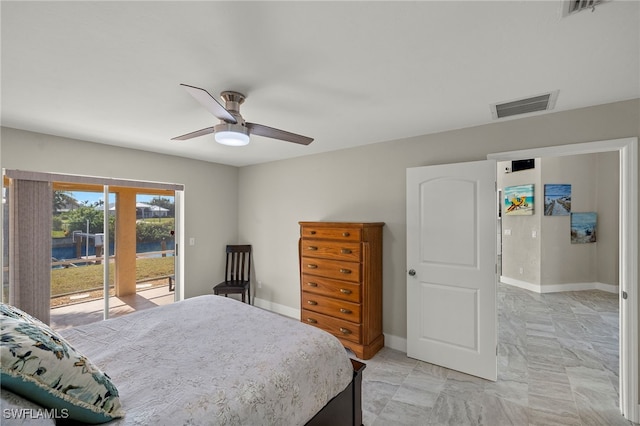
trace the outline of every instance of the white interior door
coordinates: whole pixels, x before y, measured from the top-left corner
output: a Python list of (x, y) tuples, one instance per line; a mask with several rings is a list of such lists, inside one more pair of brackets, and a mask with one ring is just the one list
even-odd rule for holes
[(492, 160), (423, 167), (407, 169), (407, 356), (494, 381), (497, 377), (496, 244), (496, 162)]

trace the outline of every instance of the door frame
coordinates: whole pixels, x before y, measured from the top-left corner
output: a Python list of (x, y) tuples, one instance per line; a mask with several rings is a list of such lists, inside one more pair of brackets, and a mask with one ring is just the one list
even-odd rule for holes
[(183, 251), (185, 247), (185, 224), (184, 220), (185, 216), (184, 189), (182, 190), (176, 190), (174, 194), (175, 216), (174, 232), (175, 230), (174, 249), (174, 301), (179, 301), (184, 300), (185, 296), (184, 285), (183, 287), (185, 266)]
[(544, 157), (555, 157), (606, 152), (619, 152), (620, 172), (619, 207), (619, 295), (627, 293), (627, 299), (619, 298), (619, 321), (620, 325), (619, 344), (619, 382), (620, 396), (619, 407), (623, 416), (634, 422), (640, 422), (640, 381), (638, 340), (640, 331), (638, 310), (640, 296), (638, 290), (638, 137), (627, 138), (538, 148), (488, 154), (487, 158), (499, 161), (508, 161)]
[[(139, 193), (158, 195), (167, 195), (172, 194), (176, 203), (176, 214), (175, 235), (176, 249), (184, 247), (184, 210), (185, 206), (183, 200), (184, 188), (183, 184), (156, 182), (83, 175), (76, 175), (12, 169), (2, 169), (3, 181), (3, 187), (10, 185), (10, 179), (18, 179), (51, 182), (53, 189), (85, 191), (103, 193), (106, 201), (105, 206), (105, 212), (108, 212), (108, 195), (123, 190), (133, 190)], [(184, 256), (175, 255), (174, 268), (176, 287), (173, 300), (178, 301), (184, 299), (184, 289), (182, 284), (184, 277)], [(103, 319), (109, 319), (109, 304), (108, 287), (109, 277), (108, 262), (104, 261), (103, 282), (105, 291), (104, 298)], [(109, 257), (108, 249), (109, 245), (108, 232), (105, 232), (106, 242), (105, 260)], [(108, 229), (108, 214), (104, 214), (104, 229)], [(4, 218), (0, 214), (0, 220)]]

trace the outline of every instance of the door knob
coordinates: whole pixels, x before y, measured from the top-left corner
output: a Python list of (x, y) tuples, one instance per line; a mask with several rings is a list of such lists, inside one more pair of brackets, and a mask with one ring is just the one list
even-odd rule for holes
[(414, 269), (410, 269), (408, 272), (408, 273), (410, 276), (414, 276), (416, 275), (416, 271)]

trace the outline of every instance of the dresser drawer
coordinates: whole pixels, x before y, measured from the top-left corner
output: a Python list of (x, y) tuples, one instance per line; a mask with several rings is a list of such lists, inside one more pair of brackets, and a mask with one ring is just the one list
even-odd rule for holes
[(361, 325), (324, 315), (316, 312), (310, 311), (302, 308), (301, 317), (302, 322), (313, 325), (343, 339), (357, 343), (361, 343)]
[(354, 262), (360, 262), (361, 244), (354, 242), (343, 242), (306, 239), (302, 239), (301, 246), (301, 252), (303, 256), (324, 258), (329, 259), (353, 261)]
[(355, 282), (360, 282), (360, 263), (324, 259), (307, 257), (302, 257), (301, 262), (301, 271), (305, 273), (325, 277), (348, 281)]
[(346, 241), (361, 241), (361, 229), (356, 228), (338, 227), (321, 227), (310, 225), (303, 225), (301, 228), (301, 237), (306, 238), (313, 238)]
[(353, 322), (360, 323), (361, 319), (361, 310), (359, 304), (348, 302), (341, 300), (323, 296), (316, 294), (303, 291), (302, 294), (302, 305), (304, 309), (306, 309)]
[(302, 291), (306, 291), (355, 303), (361, 303), (360, 284), (326, 278), (307, 274), (303, 274), (302, 279)]

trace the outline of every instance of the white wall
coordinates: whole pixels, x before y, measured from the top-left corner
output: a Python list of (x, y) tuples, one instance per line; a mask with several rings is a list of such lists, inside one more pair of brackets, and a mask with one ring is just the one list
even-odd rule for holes
[[(541, 216), (543, 209), (540, 170), (540, 159), (535, 159), (535, 168), (509, 173), (503, 172), (507, 166), (511, 166), (510, 162), (498, 162), (497, 188), (503, 189), (510, 186), (534, 184), (534, 209), (532, 215), (507, 215), (504, 200), (505, 196), (503, 191), (502, 201), (502, 276), (515, 280), (537, 285), (541, 283), (541, 262), (542, 258), (541, 247)], [(537, 237), (531, 236), (534, 231)]]
[(239, 238), (254, 245), (256, 279), (263, 281), (263, 287), (256, 290), (258, 298), (299, 310), (299, 273), (297, 260), (298, 220), (382, 221), (386, 223), (383, 234), (383, 329), (386, 335), (403, 340), (406, 336), (406, 239), (405, 174), (408, 167), (481, 160), (491, 153), (523, 149), (620, 138), (640, 135), (640, 100), (629, 101), (514, 120), (487, 125), (389, 142), (241, 168), (239, 184)]
[(618, 286), (618, 204), (619, 156), (617, 152), (604, 153), (542, 159), (541, 173), (544, 183), (566, 183), (572, 185), (572, 212), (597, 212), (597, 242), (588, 244), (571, 244), (568, 234), (570, 227), (570, 216), (542, 216), (542, 285), (596, 283)]
[[(509, 166), (510, 162), (498, 162), (498, 187), (526, 184), (535, 184), (535, 205), (534, 214), (530, 216), (517, 216), (507, 215), (503, 217), (503, 237), (502, 276), (506, 283), (521, 283), (526, 288), (541, 292), (597, 288), (615, 291), (613, 287), (618, 286), (618, 225), (619, 155), (616, 151), (605, 153), (535, 159), (535, 169), (504, 174), (505, 167)], [(598, 212), (597, 243), (587, 244), (572, 244), (570, 240), (570, 216), (544, 216), (544, 184), (571, 184), (573, 212)], [(532, 237), (532, 231), (536, 231), (536, 237)], [(511, 235), (504, 235), (508, 229)]]
[(1, 129), (0, 165), (5, 168), (94, 175), (182, 183), (186, 188), (186, 237), (197, 237), (196, 247), (186, 247), (186, 293), (187, 297), (210, 292), (212, 283), (222, 274), (222, 253), (224, 245), (231, 242), (250, 243), (254, 246), (254, 277), (264, 285), (257, 290), (257, 297), (294, 310), (299, 309), (299, 275), (297, 259), (298, 220), (385, 221), (383, 252), (383, 329), (386, 335), (402, 339), (406, 337), (406, 241), (405, 174), (408, 167), (481, 160), (491, 153), (531, 148), (640, 136), (640, 99), (628, 101), (513, 120), (487, 125), (428, 135), (242, 168), (237, 168), (4, 128)]
[(599, 213), (598, 220), (597, 267), (598, 274), (597, 282), (611, 285), (619, 286), (619, 270), (618, 266), (619, 256), (619, 238), (618, 234), (619, 222), (619, 153), (604, 153), (599, 155), (599, 160), (597, 166), (597, 209)]
[(0, 164), (1, 168), (46, 172), (74, 174), (177, 183), (185, 184), (185, 225), (186, 241), (191, 237), (196, 237), (196, 245), (184, 247), (185, 261), (185, 298), (212, 292), (211, 287), (224, 276), (224, 245), (236, 242), (238, 225), (237, 207), (238, 191), (238, 168), (177, 157), (86, 142), (2, 127), (1, 131)]
[[(543, 284), (572, 283), (585, 283), (597, 281), (596, 244), (572, 244), (569, 237), (571, 216), (544, 216), (543, 221), (543, 233), (544, 247), (542, 255), (544, 260), (544, 275)], [(596, 212), (597, 190), (596, 182), (597, 174), (597, 155), (581, 155), (567, 157), (544, 159), (542, 171), (546, 183), (564, 183), (571, 184), (572, 198), (571, 212)]]

